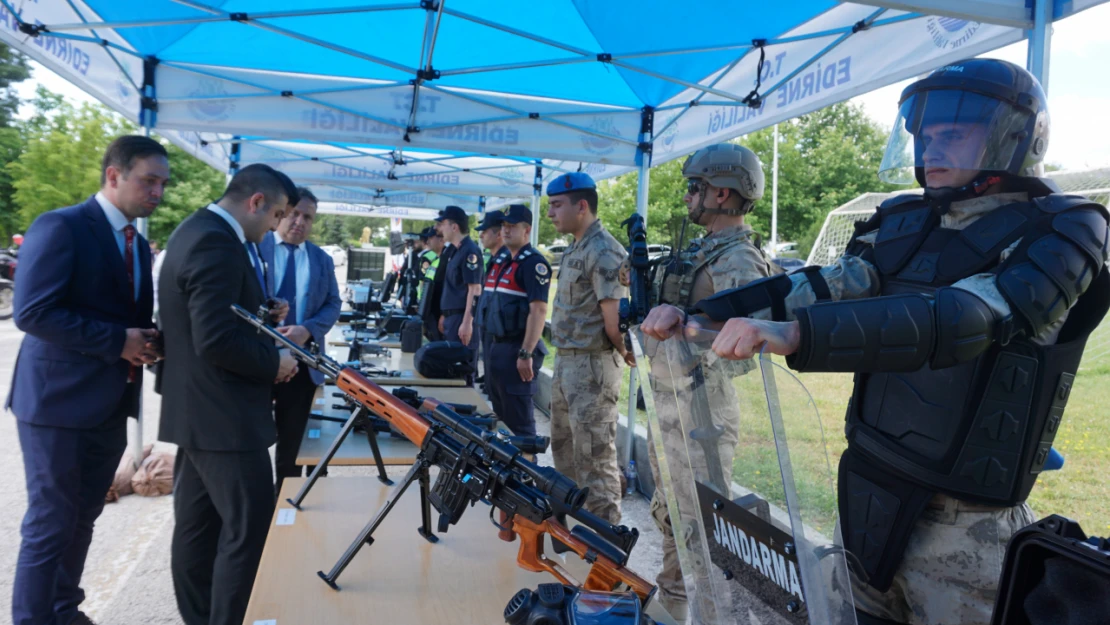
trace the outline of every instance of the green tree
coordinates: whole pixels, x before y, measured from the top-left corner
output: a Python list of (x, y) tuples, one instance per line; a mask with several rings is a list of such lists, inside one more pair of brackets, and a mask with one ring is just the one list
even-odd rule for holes
[[(885, 146), (887, 133), (867, 117), (860, 106), (841, 103), (780, 124), (779, 156), (778, 233), (780, 241), (798, 241), (801, 253), (807, 254), (828, 212), (865, 192), (890, 191), (900, 188), (879, 181), (877, 174)], [(682, 157), (652, 168), (650, 176), (647, 226), (649, 242), (678, 246), (682, 223), (688, 214), (683, 200), (687, 184), (681, 175)], [(599, 215), (608, 230), (623, 243), (627, 244), (624, 228), (621, 224), (635, 209), (638, 172), (633, 172), (599, 184)], [(766, 176), (765, 193), (746, 220), (768, 242), (770, 237), (772, 194), (773, 128), (767, 128), (737, 140), (755, 151), (763, 163)], [(687, 224), (686, 241), (703, 233), (703, 228)], [(549, 220), (541, 219), (541, 241), (550, 227)]]
[(15, 88), (16, 84), (25, 80), (30, 76), (30, 69), (25, 56), (6, 45), (0, 43), (0, 246), (6, 245), (11, 235), (22, 229), (18, 208), (13, 199), (14, 190), (10, 173), (5, 166), (16, 159), (22, 151), (23, 140), (15, 121), (15, 116), (21, 103)]
[(222, 194), (226, 186), (226, 175), (218, 171), (174, 145), (162, 140), (169, 153), (171, 180), (165, 191), (162, 202), (150, 217), (148, 228), (149, 239), (164, 246), (175, 228), (187, 217), (198, 209), (216, 201)]
[(100, 188), (100, 166), (104, 150), (115, 137), (134, 130), (133, 124), (98, 104), (84, 103), (79, 110), (64, 102), (51, 111), (38, 110), (27, 129), (25, 147), (18, 159), (8, 164), (15, 190), (14, 196), (24, 228), (42, 213), (60, 207), (79, 203)]

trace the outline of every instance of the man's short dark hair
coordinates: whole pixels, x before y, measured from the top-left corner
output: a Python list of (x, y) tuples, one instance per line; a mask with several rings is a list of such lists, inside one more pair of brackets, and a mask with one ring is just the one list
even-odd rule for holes
[(596, 216), (598, 211), (598, 195), (596, 189), (584, 189), (579, 191), (573, 191), (566, 194), (571, 205), (575, 205), (582, 200), (586, 200), (588, 204), (591, 213)]
[(100, 181), (102, 187), (106, 182), (106, 169), (112, 165), (121, 171), (126, 177), (136, 160), (153, 156), (160, 156), (168, 158), (168, 153), (165, 147), (157, 141), (149, 137), (138, 135), (124, 135), (114, 140), (107, 148), (103, 156)]
[(303, 200), (307, 200), (311, 201), (315, 206), (319, 204), (317, 197), (308, 188), (299, 186), (299, 187), (295, 188), (299, 198), (298, 201)]
[(285, 195), (289, 204), (295, 204), (300, 200), (296, 187), (287, 175), (267, 165), (255, 163), (242, 168), (234, 175), (220, 200), (227, 198), (235, 202), (245, 202), (256, 193), (263, 193), (268, 205), (276, 201), (279, 195)]

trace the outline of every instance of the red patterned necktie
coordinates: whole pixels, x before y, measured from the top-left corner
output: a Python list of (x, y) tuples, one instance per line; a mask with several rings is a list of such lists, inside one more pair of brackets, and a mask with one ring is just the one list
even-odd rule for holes
[[(134, 254), (133, 243), (136, 232), (134, 225), (127, 224), (123, 229), (125, 237), (124, 258), (128, 279), (129, 291), (128, 291), (130, 306), (133, 313), (135, 308), (134, 293), (135, 278), (134, 271)], [(128, 383), (135, 383), (137, 376), (137, 367), (132, 364), (129, 369), (128, 379)]]

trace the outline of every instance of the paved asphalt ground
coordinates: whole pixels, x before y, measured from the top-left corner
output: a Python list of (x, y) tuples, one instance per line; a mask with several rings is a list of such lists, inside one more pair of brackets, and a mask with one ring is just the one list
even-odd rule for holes
[[(150, 625), (182, 623), (174, 599), (170, 567), (170, 548), (173, 523), (172, 496), (149, 498), (131, 495), (107, 506), (96, 526), (83, 580), (86, 598), (82, 608), (99, 625)], [(0, 417), (0, 623), (10, 622), (11, 595), (15, 564), (20, 541), (19, 527), (27, 504), (22, 461), (14, 416), (5, 412)], [(650, 518), (648, 501), (640, 496), (624, 499), (624, 523), (641, 531), (641, 538), (630, 561), (630, 568), (652, 581), (662, 564), (661, 537)], [(0, 399), (6, 398), (22, 333), (9, 321), (0, 321)], [(153, 392), (153, 377), (147, 376), (144, 398), (144, 443), (155, 443), (155, 449), (173, 450), (173, 446), (156, 442), (161, 397)], [(371, 469), (359, 467), (338, 467), (330, 470), (331, 476), (372, 475)], [(549, 420), (537, 412), (539, 434), (549, 433)], [(390, 474), (404, 475), (405, 467), (393, 467)], [(550, 454), (540, 457), (541, 464), (551, 464)], [(493, 596), (492, 601), (505, 602), (507, 598)]]

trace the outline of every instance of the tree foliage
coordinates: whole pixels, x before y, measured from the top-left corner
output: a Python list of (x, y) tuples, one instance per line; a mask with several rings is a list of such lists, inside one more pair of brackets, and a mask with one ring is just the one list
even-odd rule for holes
[[(780, 124), (779, 150), (778, 241), (797, 241), (803, 255), (807, 253), (830, 211), (865, 192), (888, 191), (899, 188), (879, 181), (877, 174), (886, 142), (886, 132), (866, 116), (861, 107), (846, 103), (841, 103)], [(681, 174), (682, 159), (677, 159), (650, 169), (647, 231), (650, 242), (676, 246), (687, 211), (683, 200), (687, 185)], [(622, 222), (635, 210), (638, 171), (599, 184), (599, 217), (614, 236), (627, 244)], [(772, 195), (773, 128), (767, 128), (741, 138), (738, 142), (754, 150), (763, 163), (766, 178), (765, 193), (747, 220), (766, 242), (770, 240)], [(688, 224), (686, 241), (703, 233), (701, 228)], [(541, 241), (552, 241), (543, 225), (552, 230), (550, 222), (541, 220)]]

